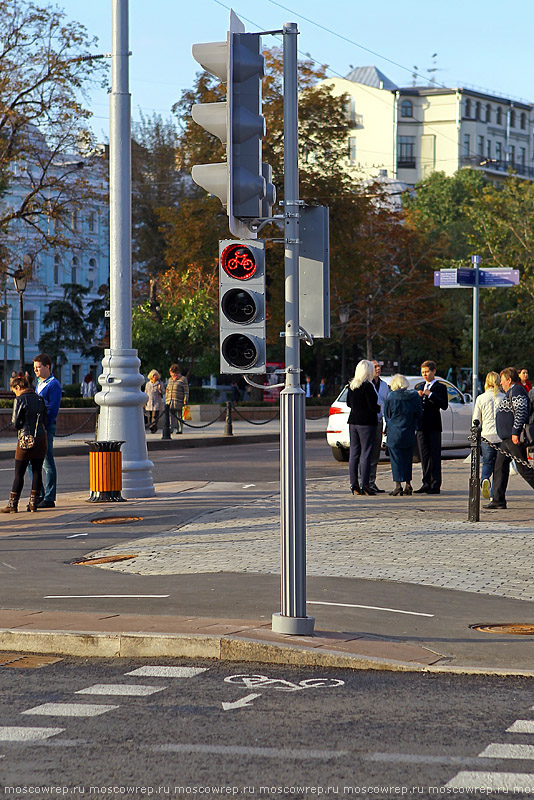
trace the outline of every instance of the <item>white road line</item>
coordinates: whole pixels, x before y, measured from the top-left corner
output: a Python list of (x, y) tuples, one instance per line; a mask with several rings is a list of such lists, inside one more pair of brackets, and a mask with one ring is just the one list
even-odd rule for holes
[(70, 717), (91, 717), (100, 715), (120, 707), (116, 705), (93, 704), (71, 703), (47, 703), (22, 712), (22, 714), (29, 715), (61, 716)]
[(150, 594), (146, 595), (115, 594), (113, 595), (50, 595), (44, 596), (44, 599), (70, 599), (77, 598), (75, 599), (106, 598), (166, 598), (170, 596), (169, 594), (155, 595)]
[(45, 728), (5, 726), (0, 726), (0, 741), (9, 741), (13, 742), (42, 740), (62, 733), (66, 729), (62, 728)]
[(367, 754), (358, 754), (358, 757), (366, 761), (374, 761), (379, 762), (417, 764), (436, 764), (472, 766), (476, 766), (480, 765), (478, 757), (458, 756), (433, 755), (402, 753), (372, 752)]
[(428, 617), (434, 617), (433, 614), (395, 609), (384, 607), (379, 607), (355, 604), (338, 603), (322, 601), (312, 601), (308, 600), (306, 604), (313, 605), (321, 605), (342, 607), (353, 608), (357, 608), (373, 610), (412, 615)]
[(6, 562), (1, 562), (3, 566), (7, 567), (15, 571), (17, 571), (17, 568), (11, 565)]
[(255, 484), (247, 484), (242, 487), (243, 489), (255, 487)]
[(504, 759), (508, 758), (513, 759), (534, 759), (534, 745), (515, 744), (490, 743), (479, 755), (478, 757)]
[(169, 666), (153, 666), (147, 665), (126, 673), (126, 675), (153, 677), (176, 678), (187, 678), (192, 677), (203, 672), (208, 671), (209, 668), (179, 667)]
[(84, 689), (76, 691), (75, 694), (106, 695), (144, 696), (148, 696), (158, 692), (163, 691), (166, 687), (144, 685), (138, 684), (122, 685), (124, 684), (96, 684)]
[(519, 733), (534, 733), (534, 720), (516, 720), (511, 726), (506, 729), (506, 732)]
[(444, 788), (469, 789), (488, 791), (511, 790), (520, 793), (523, 789), (534, 785), (534, 774), (516, 773), (494, 772), (461, 771), (446, 784)]
[(243, 755), (282, 759), (328, 759), (341, 757), (347, 755), (348, 751), (319, 750), (305, 749), (293, 749), (262, 747), (230, 746), (220, 746), (180, 743), (148, 746), (148, 749), (158, 752), (183, 753), (197, 753), (223, 755)]
[(78, 534), (70, 535), (65, 538), (75, 538), (79, 537), (88, 536), (88, 533), (80, 533)]

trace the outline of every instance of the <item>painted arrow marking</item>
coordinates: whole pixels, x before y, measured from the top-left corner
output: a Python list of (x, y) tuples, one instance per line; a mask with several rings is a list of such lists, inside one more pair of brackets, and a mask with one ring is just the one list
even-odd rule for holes
[(225, 711), (244, 707), (250, 705), (254, 699), (262, 695), (258, 693), (252, 693), (234, 702), (226, 703), (228, 702), (222, 702), (222, 707)]

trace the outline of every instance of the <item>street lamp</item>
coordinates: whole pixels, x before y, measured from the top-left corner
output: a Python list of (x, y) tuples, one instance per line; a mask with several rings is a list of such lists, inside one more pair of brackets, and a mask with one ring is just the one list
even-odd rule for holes
[(16, 291), (18, 292), (19, 300), (19, 341), (20, 373), (24, 375), (25, 369), (24, 342), (24, 329), (23, 306), (23, 296), (27, 283), (27, 275), (25, 270), (18, 268), (12, 275)]
[(345, 387), (345, 338), (346, 326), (350, 317), (350, 307), (345, 305), (341, 307), (338, 313), (342, 328), (341, 329), (341, 387)]

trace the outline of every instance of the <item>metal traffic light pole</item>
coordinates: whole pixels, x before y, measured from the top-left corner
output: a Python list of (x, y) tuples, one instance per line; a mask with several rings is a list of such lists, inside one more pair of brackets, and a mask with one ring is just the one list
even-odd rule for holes
[(298, 29), (296, 23), (286, 23), (283, 28), (284, 92), (284, 227), (285, 249), (285, 348), (286, 374), (285, 387), (280, 396), (281, 416), (280, 476), (281, 484), (281, 538), (282, 552), (281, 575), (281, 612), (272, 615), (272, 630), (281, 634), (312, 635), (315, 619), (306, 615), (306, 528), (305, 485), (305, 394), (300, 385), (299, 271), (299, 220), (300, 214), (298, 156), (298, 124), (297, 43)]

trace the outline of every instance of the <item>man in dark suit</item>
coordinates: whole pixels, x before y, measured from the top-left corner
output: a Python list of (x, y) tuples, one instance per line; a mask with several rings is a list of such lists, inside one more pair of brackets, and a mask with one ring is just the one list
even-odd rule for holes
[(448, 406), (448, 398), (446, 386), (435, 379), (436, 365), (434, 361), (428, 360), (421, 365), (421, 373), (425, 383), (418, 387), (418, 392), (422, 400), (423, 410), (423, 415), (420, 429), (417, 433), (417, 438), (422, 467), (422, 485), (415, 493), (434, 494), (439, 494), (442, 480), (441, 469), (441, 435), (442, 429), (441, 410), (446, 410)]

